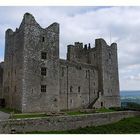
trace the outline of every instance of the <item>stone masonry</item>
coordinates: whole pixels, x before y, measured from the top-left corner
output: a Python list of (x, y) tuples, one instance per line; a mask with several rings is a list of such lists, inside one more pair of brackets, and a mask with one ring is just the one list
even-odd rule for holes
[(20, 27), (15, 30), (17, 31), (12, 31), (12, 29), (8, 29), (6, 32), (5, 41), (5, 54), (3, 71), (1, 89), (2, 87), (2, 97), (5, 99), (7, 107), (16, 109), (22, 112), (58, 112), (62, 110), (70, 110), (84, 108), (99, 108), (103, 107), (107, 108), (112, 107), (120, 107), (119, 81), (118, 74), (117, 44), (113, 43), (109, 46), (104, 40), (100, 38), (95, 40), (95, 46), (93, 47), (89, 44), (83, 45), (83, 43), (75, 42), (75, 45), (67, 45), (67, 56), (66, 60), (60, 59), (59, 56), (59, 23), (54, 23), (44, 29), (36, 22), (34, 17), (30, 13), (25, 13)]
[[(15, 133), (23, 133), (27, 132), (40, 131), (44, 132), (49, 131), (60, 131), (69, 130), (87, 127), (87, 126), (91, 127), (92, 126), (98, 126), (113, 123), (120, 121), (122, 119), (127, 118), (140, 116), (140, 112), (138, 111), (116, 111), (118, 112), (99, 113), (90, 114), (78, 115), (60, 116), (54, 116), (56, 117), (51, 116), (46, 118), (30, 118), (14, 119), (4, 120), (0, 120), (0, 133), (3, 134), (3, 133), (6, 134), (12, 133), (13, 129)], [(108, 133), (110, 133), (109, 131)]]
[(3, 81), (3, 67), (4, 63), (2, 61), (0, 64), (0, 99), (2, 97), (2, 93)]

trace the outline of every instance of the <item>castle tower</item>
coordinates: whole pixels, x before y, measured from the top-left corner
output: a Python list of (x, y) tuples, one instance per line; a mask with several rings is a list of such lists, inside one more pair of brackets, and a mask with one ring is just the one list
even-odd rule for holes
[(23, 112), (36, 112), (55, 111), (59, 111), (59, 23), (54, 23), (48, 27), (44, 29), (37, 23), (32, 15), (28, 13), (26, 13), (19, 28), (14, 32), (10, 29), (6, 31), (5, 52), (4, 78), (4, 95), (6, 102), (7, 107), (14, 108), (19, 110)]
[(96, 63), (98, 68), (99, 88), (99, 92), (101, 95), (101, 106), (108, 108), (111, 107), (120, 107), (120, 97), (119, 84), (118, 67), (117, 49), (117, 45), (116, 43), (112, 43), (111, 46), (107, 45), (107, 43), (102, 39), (96, 39), (95, 41), (96, 55), (97, 59), (95, 60), (97, 61)]
[(74, 45), (68, 45), (67, 48), (68, 52), (67, 53), (67, 59), (68, 61), (77, 62), (85, 63), (89, 63), (89, 58), (90, 44), (89, 44), (88, 48), (86, 43), (83, 47), (83, 43), (77, 42), (75, 42)]
[(24, 30), (22, 29), (18, 30), (18, 29), (14, 32), (10, 29), (9, 28), (6, 32), (5, 39), (5, 48), (4, 65), (3, 82), (3, 98), (5, 98), (6, 103), (6, 107), (10, 108), (14, 108), (18, 110), (22, 110), (22, 84), (23, 66), (23, 58), (24, 40)]

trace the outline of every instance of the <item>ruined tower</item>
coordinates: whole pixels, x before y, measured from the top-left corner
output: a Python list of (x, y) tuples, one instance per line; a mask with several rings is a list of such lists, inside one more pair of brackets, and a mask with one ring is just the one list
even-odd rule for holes
[[(74, 45), (68, 45), (67, 61), (68, 60), (73, 62), (84, 63), (94, 66), (98, 71), (98, 80), (96, 80), (96, 82), (98, 81), (98, 98), (93, 106), (96, 108), (105, 107), (109, 108), (110, 107), (119, 107), (120, 105), (120, 96), (119, 85), (118, 66), (117, 49), (117, 45), (116, 43), (112, 43), (111, 46), (107, 45), (107, 43), (101, 38), (95, 40), (95, 46), (93, 47), (92, 48), (90, 44), (85, 44), (83, 48), (83, 43), (76, 42)], [(90, 85), (91, 87), (94, 85)]]
[(95, 40), (96, 56), (96, 65), (98, 68), (99, 86), (100, 87), (98, 87), (101, 94), (101, 102), (102, 106), (107, 107), (105, 108), (114, 107), (119, 107), (121, 103), (120, 102), (120, 95), (119, 84), (118, 67), (117, 49), (117, 45), (116, 43), (112, 43), (110, 46), (102, 39), (97, 39)]
[(7, 30), (6, 35), (5, 53), (4, 78), (4, 92), (3, 96), (5, 97), (7, 107), (14, 108), (22, 111), (23, 112), (36, 112), (55, 111), (59, 111), (59, 80), (59, 23), (54, 23), (48, 27), (44, 29), (37, 23), (32, 15), (28, 13), (26, 13), (19, 28), (14, 32), (10, 29)]

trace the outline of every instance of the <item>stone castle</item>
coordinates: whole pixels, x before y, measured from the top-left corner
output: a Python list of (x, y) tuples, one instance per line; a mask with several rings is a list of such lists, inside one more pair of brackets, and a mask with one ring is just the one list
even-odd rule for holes
[(19, 28), (14, 31), (10, 29), (6, 30), (5, 41), (5, 51), (4, 64), (2, 63), (0, 67), (1, 72), (0, 79), (0, 89), (2, 93), (1, 97), (5, 99), (6, 107), (16, 109), (22, 112), (45, 112), (49, 111), (58, 112), (62, 110), (69, 110), (85, 108), (99, 108), (103, 107), (107, 108), (112, 107), (119, 107), (120, 105), (119, 81), (118, 74), (117, 43), (113, 43), (109, 46), (104, 40), (100, 38), (95, 40), (95, 47), (91, 47), (91, 44), (83, 45), (83, 43), (75, 42), (74, 45), (67, 45), (67, 56), (66, 60), (60, 59), (59, 56), (59, 23), (54, 23), (44, 29), (36, 22), (34, 17), (31, 14), (27, 13), (24, 16)]

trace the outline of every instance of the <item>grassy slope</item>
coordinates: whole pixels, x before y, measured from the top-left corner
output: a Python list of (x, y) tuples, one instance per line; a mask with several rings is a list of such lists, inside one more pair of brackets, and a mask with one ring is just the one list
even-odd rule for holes
[(7, 113), (9, 113), (9, 114), (13, 112), (16, 113), (22, 113), (19, 111), (14, 109), (6, 108), (0, 108), (0, 111)]
[[(31, 118), (42, 117), (46, 117), (49, 116), (45, 113), (22, 113), (16, 110), (11, 109), (7, 108), (0, 108), (0, 111), (2, 111), (6, 113), (12, 114), (12, 118)], [(64, 115), (76, 115), (89, 114), (96, 113), (111, 112), (115, 110), (102, 108), (100, 109), (98, 109), (92, 112), (87, 112), (73, 111), (69, 111), (65, 112), (66, 114)]]
[(41, 114), (37, 113), (39, 114), (33, 113), (31, 114), (14, 114), (12, 118), (16, 119), (17, 118), (32, 118), (43, 117), (47, 117), (47, 115), (45, 114)]
[(42, 132), (31, 132), (29, 133), (36, 134), (140, 134), (140, 117), (132, 117), (134, 118), (130, 118), (124, 119), (116, 123), (105, 125), (95, 127), (91, 127), (81, 128), (74, 130), (62, 131), (58, 131)]

